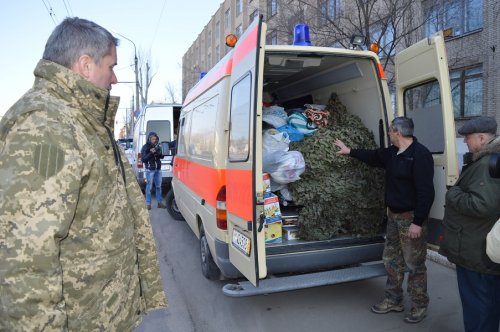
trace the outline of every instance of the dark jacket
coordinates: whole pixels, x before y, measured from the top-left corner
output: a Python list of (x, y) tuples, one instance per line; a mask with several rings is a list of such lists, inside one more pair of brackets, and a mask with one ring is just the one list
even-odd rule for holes
[(420, 226), (428, 217), (434, 198), (433, 174), (434, 170), (434, 166), (432, 156), (428, 149), (413, 138), (413, 142), (405, 151), (398, 155), (398, 148), (394, 146), (372, 150), (360, 149), (351, 149), (350, 156), (354, 157), (372, 166), (377, 167), (384, 168), (386, 172), (385, 179), (385, 203), (392, 211), (397, 213), (410, 211), (414, 211), (414, 218), (413, 223)]
[(500, 216), (500, 179), (491, 178), (488, 171), (489, 155), (494, 152), (500, 153), (500, 138), (496, 138), (493, 142), (484, 146), (477, 153), (465, 155), (472, 157), (472, 161), (464, 166), (461, 174), (455, 185), (449, 189), (446, 195), (446, 201), (445, 214), (443, 222), (444, 228), (444, 237), (440, 247), (440, 253), (447, 257), (450, 261), (467, 269), (481, 273), (500, 275), (500, 264), (493, 263), (486, 254), (486, 236)]
[[(161, 170), (161, 160), (163, 157), (158, 135), (154, 132), (150, 132), (148, 135), (147, 142), (141, 149), (141, 159), (144, 164), (145, 169), (152, 170)], [(156, 146), (151, 143), (150, 139), (153, 135), (157, 138), (157, 142)], [(151, 148), (155, 148), (156, 152), (151, 152)]]

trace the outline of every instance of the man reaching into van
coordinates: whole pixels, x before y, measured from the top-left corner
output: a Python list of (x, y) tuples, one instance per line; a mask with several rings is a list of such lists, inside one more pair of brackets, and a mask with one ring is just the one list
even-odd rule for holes
[(388, 276), (385, 288), (385, 298), (381, 303), (373, 305), (371, 309), (374, 313), (383, 314), (393, 311), (399, 312), (404, 311), (402, 286), (405, 270), (409, 269), (408, 284), (408, 292), (411, 297), (411, 309), (404, 322), (413, 323), (419, 323), (426, 315), (429, 298), (427, 292), (427, 274), (425, 265), (427, 249), (426, 236), (426, 223), (434, 198), (433, 174), (434, 170), (432, 155), (426, 147), (419, 143), (413, 135), (414, 125), (411, 119), (404, 117), (397, 117), (392, 121), (389, 131), (391, 146), (387, 148), (381, 148), (373, 150), (359, 149), (350, 149), (342, 141), (338, 140), (334, 143), (339, 149), (338, 154), (349, 155), (372, 166), (385, 169), (385, 201), (388, 219), (386, 241), (383, 254), (383, 260)]
[(141, 150), (141, 159), (144, 164), (146, 179), (146, 187), (145, 191), (146, 197), (146, 204), (149, 211), (151, 208), (151, 199), (152, 201), (151, 193), (153, 182), (155, 183), (156, 197), (158, 204), (158, 208), (163, 208), (167, 207), (162, 202), (162, 196), (161, 187), (162, 183), (161, 164), (161, 160), (163, 157), (158, 135), (154, 132), (150, 132), (148, 135), (148, 140)]

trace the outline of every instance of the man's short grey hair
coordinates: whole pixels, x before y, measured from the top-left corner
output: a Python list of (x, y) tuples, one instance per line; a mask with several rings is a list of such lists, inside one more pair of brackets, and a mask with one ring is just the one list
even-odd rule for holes
[(413, 136), (414, 130), (414, 124), (412, 119), (411, 118), (403, 117), (397, 117), (393, 119), (392, 124), (391, 124), (394, 129), (401, 133), (401, 135), (405, 137), (409, 137)]
[(93, 22), (75, 17), (72, 18), (67, 18), (56, 27), (47, 41), (43, 55), (43, 59), (48, 60), (69, 68), (83, 55), (89, 55), (98, 65), (104, 56), (110, 54), (113, 46), (118, 46), (119, 40), (113, 36), (110, 32)]

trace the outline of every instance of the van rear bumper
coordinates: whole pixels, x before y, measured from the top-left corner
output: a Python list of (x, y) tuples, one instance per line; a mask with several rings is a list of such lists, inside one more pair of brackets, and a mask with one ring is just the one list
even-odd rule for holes
[(330, 249), (303, 251), (286, 254), (267, 255), (267, 266), (268, 274), (287, 273), (293, 273), (335, 268), (369, 262), (377, 261), (381, 260), (384, 246), (383, 242), (358, 245), (352, 245), (344, 247), (338, 247)]
[[(374, 241), (356, 244), (352, 243), (344, 246), (335, 246), (329, 241), (318, 241), (314, 249), (299, 245), (279, 245), (266, 248), (267, 254), (266, 260), (268, 275), (283, 273), (294, 273), (332, 269), (344, 266), (349, 266), (368, 262), (372, 262), (381, 260), (384, 246), (384, 239), (381, 237)], [(229, 260), (228, 244), (216, 239), (215, 242), (216, 251), (214, 258), (223, 275), (229, 278), (237, 278), (243, 276), (232, 264)], [(301, 250), (289, 250), (294, 247), (299, 247)]]

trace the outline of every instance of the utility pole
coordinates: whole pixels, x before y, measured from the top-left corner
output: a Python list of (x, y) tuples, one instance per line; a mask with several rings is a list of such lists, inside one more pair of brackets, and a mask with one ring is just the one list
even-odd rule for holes
[(138, 62), (137, 51), (135, 43), (130, 39), (119, 33), (115, 32), (118, 35), (122, 37), (132, 43), (134, 47), (134, 61), (135, 83), (135, 112), (133, 109), (132, 114), (132, 131), (135, 125), (135, 116), (136, 112), (140, 112), (140, 108), (139, 101), (140, 103), (139, 90), (138, 68)]

